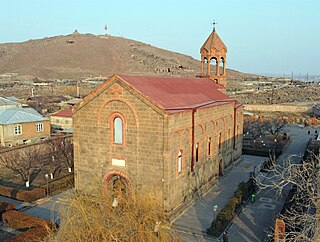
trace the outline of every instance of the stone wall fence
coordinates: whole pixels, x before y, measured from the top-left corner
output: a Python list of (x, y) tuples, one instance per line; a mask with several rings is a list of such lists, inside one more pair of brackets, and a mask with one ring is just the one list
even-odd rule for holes
[(270, 112), (284, 112), (295, 113), (312, 112), (312, 107), (308, 106), (289, 105), (281, 105), (277, 104), (269, 105), (259, 105), (246, 104), (245, 103), (244, 108), (246, 111), (251, 111)]

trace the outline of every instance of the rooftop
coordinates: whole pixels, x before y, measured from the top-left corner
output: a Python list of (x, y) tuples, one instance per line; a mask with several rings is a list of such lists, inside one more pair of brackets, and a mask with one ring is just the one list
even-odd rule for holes
[(159, 106), (168, 112), (182, 111), (184, 109), (188, 109), (201, 106), (214, 105), (219, 105), (225, 103), (236, 102), (220, 90), (224, 88), (209, 78), (189, 78), (171, 77), (173, 78), (159, 77), (131, 76), (125, 75), (116, 75), (121, 79), (127, 83), (149, 99), (151, 101)]
[(0, 108), (6, 108), (6, 107), (10, 106), (13, 107), (11, 106), (21, 107), (21, 104), (17, 102), (13, 101), (3, 97), (0, 97)]
[(66, 117), (72, 117), (72, 115), (73, 113), (71, 108), (66, 108), (68, 109), (61, 110), (50, 115), (51, 116)]
[(6, 125), (10, 124), (14, 124), (30, 122), (44, 121), (49, 119), (44, 117), (35, 110), (31, 108), (12, 108), (10, 109), (0, 109), (0, 124), (4, 124)]
[(201, 50), (204, 49), (209, 52), (210, 51), (213, 49), (218, 49), (216, 50), (221, 51), (223, 50), (227, 52), (227, 48), (226, 46), (220, 38), (216, 32), (217, 31), (213, 31), (207, 39), (201, 48)]

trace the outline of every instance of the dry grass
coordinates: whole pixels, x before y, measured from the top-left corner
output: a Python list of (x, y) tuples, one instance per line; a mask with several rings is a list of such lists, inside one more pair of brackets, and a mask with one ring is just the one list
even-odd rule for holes
[[(71, 242), (76, 241), (141, 241), (181, 241), (174, 233), (166, 221), (165, 215), (157, 200), (155, 195), (148, 193), (138, 193), (130, 192), (127, 194), (118, 191), (110, 192), (103, 192), (99, 191), (96, 196), (89, 196), (82, 193), (71, 194), (63, 201), (68, 205), (63, 207), (60, 212), (61, 223), (59, 230), (49, 241), (54, 242), (67, 241)], [(114, 208), (111, 204), (115, 196), (118, 200), (118, 206)]]

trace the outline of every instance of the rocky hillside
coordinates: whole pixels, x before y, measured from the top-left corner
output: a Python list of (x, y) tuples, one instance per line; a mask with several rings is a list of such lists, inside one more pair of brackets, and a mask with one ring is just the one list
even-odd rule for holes
[[(83, 34), (75, 33), (70, 35), (53, 37), (36, 40), (31, 40), (20, 43), (10, 43), (0, 44), (0, 75), (7, 73), (15, 73), (20, 79), (24, 77), (28, 78), (32, 78), (36, 77), (46, 79), (82, 79), (88, 77), (92, 77), (101, 76), (106, 77), (115, 73), (122, 74), (149, 75), (182, 76), (188, 76), (193, 77), (200, 74), (201, 65), (199, 61), (189, 56), (157, 48), (153, 46), (129, 39), (111, 36), (98, 36), (90, 34)], [(227, 69), (228, 78), (250, 76), (233, 70)]]

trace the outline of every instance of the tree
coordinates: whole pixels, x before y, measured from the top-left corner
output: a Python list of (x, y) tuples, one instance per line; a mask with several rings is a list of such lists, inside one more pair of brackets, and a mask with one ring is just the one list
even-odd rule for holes
[(245, 126), (244, 133), (250, 135), (253, 140), (256, 140), (258, 137), (263, 136), (264, 136), (266, 132), (264, 123), (262, 122), (260, 118), (258, 120), (254, 121), (248, 121), (251, 123), (249, 123)]
[[(64, 199), (63, 203), (68, 205), (60, 207), (60, 224), (58, 232), (48, 241), (107, 241), (129, 241), (127, 242), (144, 241), (180, 241), (171, 229), (166, 220), (165, 215), (155, 195), (139, 192), (117, 193), (117, 203), (114, 202), (114, 193), (108, 192), (104, 191), (95, 191), (89, 195), (80, 193), (70, 194)], [(100, 190), (102, 186), (98, 186)]]
[(61, 172), (63, 162), (62, 151), (62, 147), (61, 140), (59, 139), (52, 139), (46, 144), (47, 148), (47, 154), (45, 160), (44, 159), (45, 163), (44, 165), (45, 167), (49, 174), (50, 172), (51, 179), (52, 179)]
[[(300, 163), (293, 163), (290, 158), (283, 162), (283, 164), (275, 164), (273, 169), (270, 170), (272, 176), (267, 177), (266, 181), (261, 183), (260, 179), (256, 181), (262, 189), (275, 189), (278, 195), (282, 194), (283, 190), (289, 186), (291, 189), (282, 213), (277, 217), (285, 222), (286, 229), (285, 234), (285, 241), (315, 241), (314, 238), (320, 238), (320, 227), (319, 229), (320, 221), (320, 204), (318, 187), (320, 175), (319, 172), (319, 156), (312, 156), (314, 157)], [(273, 238), (273, 232), (268, 235)]]
[(0, 164), (16, 173), (20, 175), (23, 182), (25, 183), (28, 188), (30, 184), (30, 178), (34, 173), (42, 168), (42, 161), (45, 153), (43, 148), (39, 146), (29, 146), (24, 148), (23, 148), (1, 154), (0, 159)]
[(74, 165), (74, 156), (73, 143), (72, 138), (68, 137), (61, 139), (61, 146), (62, 158), (63, 160), (66, 164), (68, 168), (68, 171), (71, 172)]
[(287, 123), (285, 120), (274, 119), (272, 120), (268, 120), (262, 125), (264, 126), (263, 128), (264, 130), (272, 135), (277, 137), (281, 132), (284, 128)]

